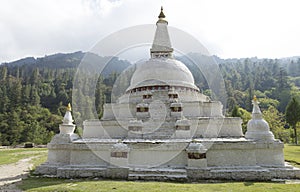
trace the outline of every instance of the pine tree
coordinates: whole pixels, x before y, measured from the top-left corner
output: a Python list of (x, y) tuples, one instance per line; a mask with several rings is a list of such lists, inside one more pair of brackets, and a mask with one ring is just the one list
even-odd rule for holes
[(21, 120), (20, 122), (19, 111), (12, 111), (8, 116), (8, 127), (9, 127), (6, 133), (7, 135), (7, 139), (10, 145), (14, 145), (19, 143), (22, 135), (21, 134), (24, 127), (23, 128), (23, 123)]
[(10, 104), (10, 110), (12, 110), (16, 109), (21, 106), (22, 88), (21, 81), (18, 79), (16, 79), (11, 85), (10, 89), (9, 87), (10, 93), (9, 92)]
[(105, 89), (105, 85), (103, 84), (103, 80), (101, 76), (100, 76), (97, 83), (95, 93), (95, 105), (97, 113), (99, 118), (101, 118), (103, 114), (103, 106), (105, 102), (105, 97), (104, 93)]
[(34, 106), (36, 106), (40, 105), (40, 97), (38, 93), (38, 91), (35, 85), (33, 85), (32, 87), (31, 85), (30, 100), (30, 104)]
[(288, 104), (286, 108), (286, 112), (285, 113), (286, 117), (286, 121), (291, 125), (294, 130), (295, 144), (298, 144), (297, 132), (297, 128), (296, 126), (297, 124), (300, 120), (300, 105), (298, 101), (294, 98), (292, 98), (290, 102)]
[(0, 70), (0, 80), (5, 80), (7, 77), (7, 67), (1, 67)]

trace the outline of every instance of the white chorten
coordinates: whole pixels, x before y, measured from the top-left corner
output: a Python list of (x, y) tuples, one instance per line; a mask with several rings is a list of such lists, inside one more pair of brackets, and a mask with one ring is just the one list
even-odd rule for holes
[(274, 141), (274, 136), (272, 132), (270, 131), (269, 124), (263, 119), (261, 111), (258, 104), (260, 103), (257, 100), (256, 96), (254, 96), (252, 103), (253, 104), (252, 119), (248, 122), (247, 127), (247, 131), (245, 135), (246, 138), (249, 139), (259, 140), (268, 141)]
[(74, 126), (73, 121), (74, 121), (71, 113), (71, 105), (70, 102), (66, 108), (66, 112), (63, 119), (63, 125), (62, 123), (59, 127), (60, 131), (60, 134), (73, 134), (75, 129), (75, 124)]
[(136, 69), (133, 74), (130, 85), (122, 96), (118, 98), (116, 103), (108, 103), (104, 105), (104, 112), (102, 120), (85, 120), (84, 125), (83, 136), (80, 138), (68, 135), (73, 135), (74, 127), (70, 110), (67, 111), (61, 126), (61, 134), (56, 135), (48, 145), (49, 152), (47, 162), (37, 168), (37, 173), (67, 178), (78, 177), (92, 177), (119, 178), (133, 180), (161, 180), (194, 181), (208, 179), (241, 180), (270, 180), (276, 178), (300, 178), (300, 170), (286, 165), (283, 156), (283, 143), (278, 140), (274, 140), (274, 135), (270, 132), (268, 124), (264, 121), (256, 99), (253, 100), (253, 108), (252, 119), (248, 125), (248, 130), (245, 138), (242, 132), (241, 118), (224, 117), (222, 113), (222, 104), (218, 101), (211, 101), (209, 97), (203, 95), (195, 84), (192, 74), (183, 63), (173, 58), (173, 50), (168, 32), (168, 23), (161, 8), (156, 27), (156, 31), (152, 47), (150, 51), (151, 57), (148, 61), (135, 64)]
[(72, 117), (71, 110), (71, 104), (69, 103), (66, 109), (66, 111), (63, 121), (63, 125), (73, 125), (73, 121), (74, 121)]

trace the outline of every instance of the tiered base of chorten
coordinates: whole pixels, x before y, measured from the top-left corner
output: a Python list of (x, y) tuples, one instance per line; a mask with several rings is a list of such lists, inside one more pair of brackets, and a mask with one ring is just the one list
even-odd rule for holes
[(279, 141), (269, 142), (256, 142), (242, 138), (238, 139), (213, 138), (209, 139), (200, 139), (154, 140), (132, 139), (119, 140), (113, 139), (89, 139), (85, 140), (79, 139), (69, 142), (62, 143), (56, 138), (56, 142), (48, 144), (49, 153), (47, 162), (43, 164), (36, 169), (36, 174), (50, 175), (63, 178), (90, 177), (107, 178), (113, 178), (133, 180), (181, 181), (197, 181), (210, 179), (215, 180), (256, 180), (265, 181), (273, 179), (300, 179), (300, 169), (288, 165), (284, 162), (282, 149), (284, 144)]

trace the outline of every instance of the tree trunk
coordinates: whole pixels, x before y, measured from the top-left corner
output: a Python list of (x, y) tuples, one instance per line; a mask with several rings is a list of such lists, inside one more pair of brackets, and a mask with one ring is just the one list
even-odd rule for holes
[(295, 125), (293, 126), (295, 138), (295, 144), (298, 145), (297, 131), (297, 126)]

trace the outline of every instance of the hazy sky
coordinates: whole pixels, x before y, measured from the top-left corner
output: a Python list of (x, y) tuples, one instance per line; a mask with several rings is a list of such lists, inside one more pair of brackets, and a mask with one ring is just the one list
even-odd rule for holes
[(181, 29), (197, 38), (210, 52), (224, 58), (239, 57), (261, 57), (277, 58), (300, 55), (300, 0), (294, 0), (179, 0), (52, 0), (0, 0), (0, 62), (10, 61), (29, 56), (39, 57), (60, 52), (88, 51), (100, 40), (106, 36), (118, 30), (140, 24), (155, 24), (162, 4), (170, 25)]

